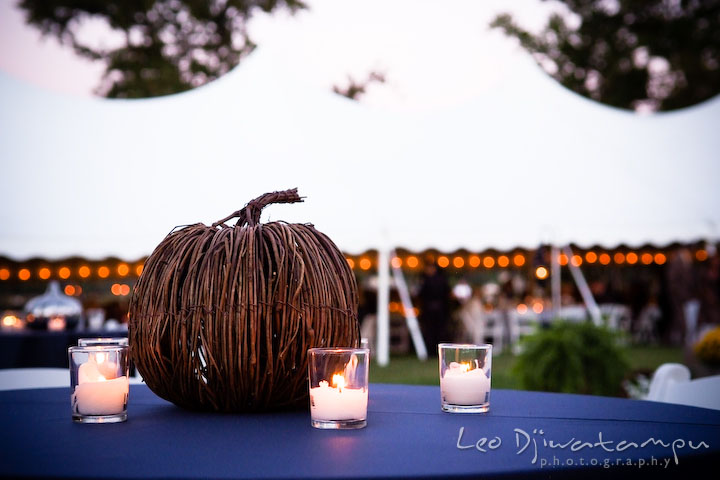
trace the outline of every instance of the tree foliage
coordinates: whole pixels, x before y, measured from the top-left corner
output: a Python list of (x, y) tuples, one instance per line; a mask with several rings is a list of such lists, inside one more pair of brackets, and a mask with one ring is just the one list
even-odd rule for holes
[(604, 103), (625, 109), (671, 110), (696, 104), (720, 93), (720, 0), (554, 0), (564, 6), (565, 11), (552, 14), (541, 33), (534, 34), (518, 25), (508, 13), (496, 17), (491, 25), (518, 39), (521, 44), (550, 75), (571, 90)]
[[(211, 81), (229, 71), (257, 46), (248, 35), (246, 24), (253, 14), (259, 11), (270, 12), (280, 9), (286, 9), (293, 13), (306, 5), (300, 0), (21, 0), (19, 5), (26, 13), (27, 23), (73, 47), (78, 54), (89, 59), (105, 61), (106, 69), (97, 93), (108, 97), (129, 98), (156, 96), (184, 91)], [(111, 48), (88, 44), (80, 33), (82, 25), (89, 20), (99, 20), (124, 38), (123, 46)]]
[(358, 100), (365, 94), (368, 87), (373, 83), (385, 83), (385, 74), (377, 71), (371, 71), (363, 81), (358, 81), (348, 75), (348, 82), (347, 86), (333, 85), (333, 92), (353, 100)]

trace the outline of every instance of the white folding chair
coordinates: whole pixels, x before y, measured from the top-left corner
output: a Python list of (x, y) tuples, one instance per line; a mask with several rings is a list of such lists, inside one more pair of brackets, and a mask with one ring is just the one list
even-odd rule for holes
[(515, 354), (520, 353), (520, 347), (519, 342), (522, 337), (535, 333), (539, 323), (539, 316), (533, 312), (519, 313), (515, 310), (510, 312), (510, 330), (509, 334), (510, 340), (510, 346)]
[(649, 390), (646, 400), (694, 406), (720, 410), (720, 375), (699, 378), (692, 381), (690, 371), (685, 365), (674, 363), (667, 363), (662, 365), (656, 370), (650, 383)]
[(460, 341), (478, 344), (484, 343), (486, 324), (486, 320), (481, 302), (477, 299), (471, 298), (463, 304), (459, 312), (459, 317), (463, 327), (463, 332)]
[(505, 336), (505, 314), (502, 310), (496, 309), (486, 315), (485, 330), (485, 338), (490, 338), (490, 342), (493, 346), (493, 354), (499, 354), (503, 351)]
[(602, 316), (606, 318), (606, 325), (612, 330), (630, 331), (631, 321), (631, 310), (626, 305), (618, 304), (601, 304), (599, 307)]
[(662, 313), (660, 309), (656, 304), (652, 303), (645, 306), (640, 312), (638, 316), (634, 333), (634, 338), (636, 342), (645, 343), (657, 342), (659, 338), (658, 331), (658, 325), (662, 317)]

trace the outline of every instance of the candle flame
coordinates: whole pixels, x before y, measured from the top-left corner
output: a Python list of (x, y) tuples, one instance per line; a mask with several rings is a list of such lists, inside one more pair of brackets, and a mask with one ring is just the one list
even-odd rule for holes
[(460, 369), (464, 372), (466, 372), (470, 370), (471, 365), (468, 363), (463, 362), (463, 363), (460, 364)]
[(107, 354), (105, 353), (96, 353), (95, 357), (95, 361), (98, 365), (104, 363), (106, 359)]
[(337, 387), (340, 392), (341, 392), (343, 388), (344, 388), (346, 383), (345, 378), (342, 374), (338, 373), (333, 375), (332, 379), (332, 383), (334, 387)]

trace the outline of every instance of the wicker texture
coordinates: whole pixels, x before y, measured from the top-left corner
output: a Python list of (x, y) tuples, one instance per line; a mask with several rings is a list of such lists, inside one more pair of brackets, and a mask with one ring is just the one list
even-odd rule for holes
[[(147, 260), (131, 299), (129, 333), (131, 358), (150, 389), (162, 398), (187, 408), (227, 412), (260, 411), (307, 406), (307, 348), (330, 346), (357, 346), (359, 342), (356, 280), (343, 255), (329, 238), (310, 225), (275, 222), (259, 224), (261, 210), (268, 204), (301, 202), (297, 189), (287, 191), (268, 193), (250, 202), (242, 209), (210, 226), (195, 224), (170, 233), (158, 246)], [(235, 226), (229, 226), (224, 223), (234, 217), (240, 218)]]

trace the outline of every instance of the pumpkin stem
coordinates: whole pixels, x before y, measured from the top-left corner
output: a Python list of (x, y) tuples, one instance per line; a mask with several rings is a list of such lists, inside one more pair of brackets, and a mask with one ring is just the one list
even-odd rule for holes
[(264, 194), (249, 202), (241, 209), (236, 211), (224, 218), (212, 224), (214, 228), (233, 218), (238, 218), (237, 226), (241, 226), (246, 223), (249, 226), (254, 226), (259, 223), (262, 209), (270, 204), (277, 203), (293, 203), (302, 202), (304, 197), (300, 197), (297, 192), (297, 187), (289, 190), (272, 192)]

